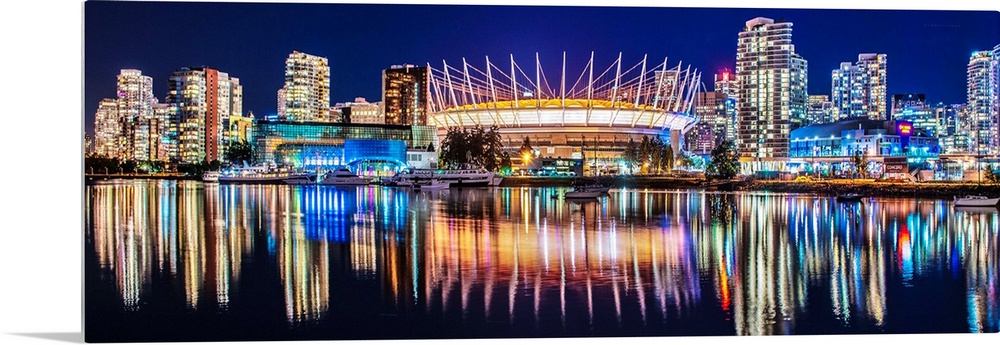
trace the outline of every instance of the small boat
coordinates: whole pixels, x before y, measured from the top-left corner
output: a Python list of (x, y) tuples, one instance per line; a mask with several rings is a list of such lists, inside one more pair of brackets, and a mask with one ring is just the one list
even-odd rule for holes
[(998, 208), (994, 206), (983, 206), (979, 207), (975, 206), (954, 206), (954, 210), (958, 212), (971, 213), (998, 213)]
[(836, 196), (836, 201), (839, 202), (857, 202), (862, 200), (864, 196), (860, 194), (856, 193), (846, 193), (848, 194), (843, 194)]
[(220, 174), (218, 171), (207, 171), (202, 174), (202, 181), (205, 182), (219, 182), (219, 178)]
[(313, 185), (318, 183), (312, 176), (298, 176), (293, 178), (283, 180), (286, 184), (293, 185)]
[(369, 181), (366, 179), (358, 176), (343, 167), (326, 173), (321, 181), (319, 181), (319, 184), (324, 185), (368, 185)]
[(411, 188), (418, 190), (425, 190), (446, 189), (450, 187), (451, 182), (435, 179), (425, 181), (415, 181)]
[(988, 198), (984, 196), (967, 196), (961, 198), (955, 197), (953, 205), (957, 207), (961, 206), (976, 207), (996, 207), (1000, 202), (1000, 198)]
[(596, 198), (604, 194), (603, 192), (595, 190), (575, 190), (564, 193), (564, 198), (577, 198), (581, 199), (588, 198)]

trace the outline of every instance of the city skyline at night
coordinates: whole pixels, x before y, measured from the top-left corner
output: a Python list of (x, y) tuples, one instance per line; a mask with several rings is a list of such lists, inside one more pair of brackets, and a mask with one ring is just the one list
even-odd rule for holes
[[(798, 54), (808, 61), (808, 95), (830, 95), (830, 72), (844, 61), (853, 61), (859, 53), (885, 53), (892, 61), (887, 68), (887, 94), (925, 93), (929, 102), (964, 103), (966, 96), (966, 66), (971, 52), (992, 49), (1000, 40), (998, 12), (873, 10), (828, 10), (566, 7), (396, 5), (161, 3), (88, 2), (85, 6), (84, 107), (86, 133), (93, 133), (95, 113), (101, 100), (115, 95), (114, 76), (122, 69), (136, 69), (153, 78), (153, 96), (164, 100), (171, 72), (186, 66), (209, 66), (237, 75), (244, 88), (243, 110), (261, 117), (277, 113), (277, 92), (284, 84), (284, 60), (294, 50), (330, 59), (330, 105), (360, 97), (381, 101), (381, 70), (404, 63), (441, 68), (441, 60), (454, 61), (487, 56), (525, 58), (537, 53), (543, 66), (558, 66), (564, 50), (571, 57), (584, 57), (591, 51), (601, 52), (599, 59), (620, 51), (626, 60), (638, 60), (645, 54), (664, 56), (689, 64), (708, 75), (735, 68), (737, 36), (747, 20), (761, 16), (794, 23), (793, 39)], [(592, 19), (601, 17), (672, 18), (668, 21), (637, 20), (626, 25), (608, 26)], [(203, 22), (183, 14), (207, 11), (220, 14), (217, 21)], [(584, 59), (567, 60), (567, 69), (578, 70), (588, 62)], [(601, 66), (613, 61), (594, 61)], [(710, 88), (711, 80), (701, 79)]]

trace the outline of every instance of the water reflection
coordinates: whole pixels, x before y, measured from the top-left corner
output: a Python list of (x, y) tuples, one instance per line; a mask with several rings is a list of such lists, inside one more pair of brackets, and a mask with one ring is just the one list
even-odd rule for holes
[[(152, 182), (134, 181), (87, 187), (89, 238), (104, 280), (115, 286), (125, 310), (146, 308), (142, 302), (153, 290), (183, 287), (181, 303), (194, 310), (214, 309), (224, 313), (234, 304), (252, 303), (253, 292), (240, 293), (242, 271), (254, 265), (276, 265), (288, 325), (321, 322), (333, 315), (382, 315), (439, 320), (445, 324), (510, 324), (515, 335), (520, 330), (559, 328), (568, 336), (644, 328), (643, 334), (725, 334), (755, 335), (800, 333), (829, 318), (826, 332), (904, 330), (914, 321), (895, 300), (946, 299), (948, 293), (967, 302), (960, 315), (941, 310), (939, 316), (963, 319), (969, 332), (998, 332), (998, 230), (1000, 218), (997, 213), (954, 210), (945, 200), (881, 199), (852, 204), (837, 203), (829, 197), (759, 193), (731, 194), (621, 190), (600, 201), (574, 204), (554, 197), (556, 188), (459, 189), (415, 193), (400, 189), (369, 187), (203, 185), (197, 182)], [(333, 302), (340, 299), (374, 301), (370, 304)], [(711, 325), (681, 330), (693, 321)], [(946, 288), (950, 281), (963, 286), (959, 291)], [(253, 253), (267, 253), (268, 258), (256, 258)], [(160, 277), (171, 284), (153, 284)]]

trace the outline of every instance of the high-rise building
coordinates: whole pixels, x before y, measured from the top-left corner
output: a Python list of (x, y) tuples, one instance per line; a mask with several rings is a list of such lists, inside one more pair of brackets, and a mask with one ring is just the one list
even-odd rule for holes
[(836, 121), (836, 109), (830, 101), (827, 95), (810, 95), (808, 98), (808, 120), (813, 124), (819, 124), (828, 123)]
[(741, 156), (744, 160), (762, 162), (751, 166), (750, 170), (779, 170), (784, 158), (789, 157), (789, 136), (794, 119), (804, 119), (807, 112), (807, 61), (796, 53), (791, 39), (792, 22), (777, 22), (768, 18), (759, 17), (748, 21), (738, 38), (736, 76), (739, 95), (737, 104), (739, 116), (737, 143)]
[(170, 79), (170, 89), (167, 102), (177, 106), (176, 121), (178, 136), (177, 144), (178, 158), (183, 163), (196, 163), (205, 160), (209, 161), (222, 160), (229, 140), (229, 120), (232, 115), (240, 116), (242, 109), (242, 87), (237, 78), (230, 77), (227, 73), (205, 67), (185, 68), (174, 72)]
[(730, 98), (735, 98), (738, 96), (738, 92), (735, 74), (732, 73), (727, 70), (725, 70), (720, 73), (715, 75), (714, 91), (723, 93)]
[(94, 137), (94, 146), (93, 150), (96, 156), (107, 158), (122, 158), (121, 153), (124, 142), (124, 138), (122, 135), (122, 123), (118, 113), (118, 100), (107, 98), (100, 102), (95, 116)]
[(124, 140), (122, 150), (119, 154), (120, 159), (141, 161), (150, 159), (150, 121), (154, 115), (152, 105), (156, 103), (152, 89), (152, 78), (144, 75), (140, 70), (128, 69), (122, 69), (117, 77), (117, 99), (118, 115), (121, 119), (122, 125), (122, 130), (121, 134)]
[(736, 139), (738, 119), (737, 103), (738, 99), (738, 92), (736, 79), (736, 75), (725, 69), (722, 73), (715, 75), (715, 80), (714, 91), (723, 93), (726, 97), (725, 104), (725, 120), (726, 122), (724, 135), (722, 139), (726, 140), (735, 141)]
[(93, 143), (93, 139), (92, 138), (89, 134), (85, 133), (84, 134), (84, 139), (83, 148), (84, 156), (87, 157), (91, 156), (92, 152), (91, 148)]
[(727, 102), (728, 98), (726, 94), (719, 91), (713, 92), (699, 92), (695, 94), (695, 101), (694, 114), (700, 124), (706, 124), (708, 128), (696, 128), (696, 137), (691, 138), (697, 147), (707, 149), (705, 152), (696, 152), (696, 154), (707, 154), (719, 143), (727, 138), (727, 131), (731, 122), (727, 112)]
[(277, 114), (278, 118), (283, 119), (287, 119), (287, 110), (286, 106), (287, 94), (287, 90), (284, 86), (278, 90), (277, 95)]
[(151, 159), (159, 161), (169, 161), (174, 160), (177, 156), (177, 125), (175, 120), (178, 107), (175, 105), (167, 103), (158, 103), (153, 106), (154, 119), (151, 123), (152, 132), (151, 137)]
[(293, 51), (285, 61), (285, 104), (284, 108), (285, 114), (284, 120), (291, 121), (328, 122), (330, 103), (330, 70), (327, 58), (315, 56), (297, 51)]
[(965, 131), (969, 134), (970, 143), (967, 152), (980, 155), (992, 155), (1000, 153), (1000, 137), (998, 119), (996, 115), (997, 99), (997, 58), (993, 56), (993, 51), (976, 51), (970, 58), (967, 68), (967, 118), (964, 122)]
[(419, 67), (408, 64), (403, 65), (395, 65), (383, 71), (382, 97), (383, 111), (385, 124), (402, 125), (425, 125), (427, 121), (427, 114), (429, 98), (428, 72), (427, 67)]
[(839, 119), (861, 117), (878, 120), (886, 120), (886, 106), (887, 102), (886, 87), (886, 65), (887, 59), (885, 54), (859, 54), (857, 63), (843, 62), (840, 67), (832, 71), (832, 101), (838, 110)]

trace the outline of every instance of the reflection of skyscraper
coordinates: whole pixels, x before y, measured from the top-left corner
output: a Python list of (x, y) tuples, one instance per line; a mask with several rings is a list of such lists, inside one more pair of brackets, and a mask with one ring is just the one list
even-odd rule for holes
[(427, 121), (427, 114), (429, 98), (428, 72), (426, 67), (417, 67), (413, 65), (395, 65), (388, 69), (383, 70), (382, 101), (385, 124), (400, 125), (425, 125)]
[[(796, 53), (792, 41), (792, 23), (760, 17), (747, 21), (743, 31), (739, 33), (736, 73), (739, 93), (738, 102), (739, 115), (738, 144), (741, 156), (765, 161), (789, 156), (789, 135), (794, 122), (803, 120), (806, 115), (807, 93), (806, 60)], [(778, 170), (778, 166), (764, 163), (753, 170)]]
[[(285, 84), (284, 88), (285, 104), (284, 109), (286, 117), (281, 120), (304, 122), (314, 121), (323, 122), (328, 121), (330, 102), (330, 70), (327, 58), (311, 55), (294, 50), (285, 61)], [(279, 90), (279, 99), (281, 94)]]

